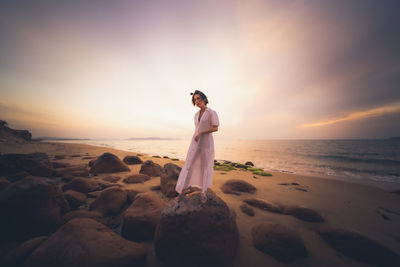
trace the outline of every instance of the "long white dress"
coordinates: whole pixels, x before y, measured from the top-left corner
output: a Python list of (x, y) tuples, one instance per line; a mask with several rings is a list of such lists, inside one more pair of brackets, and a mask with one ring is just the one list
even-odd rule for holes
[(188, 151), (185, 163), (180, 173), (175, 190), (180, 194), (185, 189), (191, 186), (196, 186), (201, 188), (204, 193), (212, 184), (213, 170), (215, 153), (214, 150), (214, 142), (212, 133), (201, 134), (199, 141), (195, 141), (195, 136), (201, 131), (207, 130), (214, 126), (219, 126), (219, 119), (217, 113), (208, 106), (199, 121), (200, 110), (194, 115), (195, 130)]

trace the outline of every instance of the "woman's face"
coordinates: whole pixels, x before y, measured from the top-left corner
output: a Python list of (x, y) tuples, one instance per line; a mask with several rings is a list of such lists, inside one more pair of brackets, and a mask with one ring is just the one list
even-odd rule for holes
[(199, 94), (195, 94), (194, 96), (194, 100), (197, 107), (198, 106), (200, 108), (204, 106), (205, 105), (204, 102)]

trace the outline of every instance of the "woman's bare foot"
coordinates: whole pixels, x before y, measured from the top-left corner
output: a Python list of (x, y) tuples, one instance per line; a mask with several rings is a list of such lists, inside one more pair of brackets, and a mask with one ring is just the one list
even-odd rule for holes
[(201, 194), (201, 203), (203, 203), (203, 204), (207, 202), (207, 197), (205, 193), (203, 191)]
[(178, 196), (174, 198), (175, 203), (176, 202), (179, 202), (183, 200), (184, 198), (184, 194), (179, 194)]

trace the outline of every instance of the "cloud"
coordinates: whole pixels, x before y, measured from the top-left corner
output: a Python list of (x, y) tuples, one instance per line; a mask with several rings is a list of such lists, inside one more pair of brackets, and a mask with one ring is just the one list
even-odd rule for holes
[(392, 104), (375, 108), (351, 113), (343, 117), (329, 119), (329, 120), (312, 123), (305, 124), (301, 125), (302, 128), (317, 127), (325, 126), (343, 122), (348, 121), (360, 120), (373, 117), (377, 117), (389, 114), (398, 113), (400, 113), (400, 102), (397, 102)]

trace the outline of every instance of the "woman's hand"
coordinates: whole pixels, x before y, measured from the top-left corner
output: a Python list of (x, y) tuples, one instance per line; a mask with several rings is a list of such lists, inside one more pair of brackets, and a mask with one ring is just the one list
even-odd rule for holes
[(196, 142), (200, 139), (201, 133), (199, 133), (195, 136), (195, 140)]

